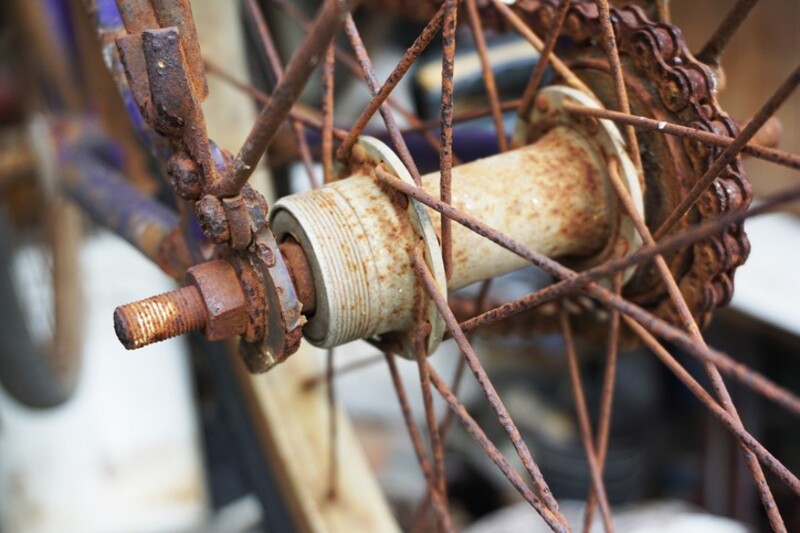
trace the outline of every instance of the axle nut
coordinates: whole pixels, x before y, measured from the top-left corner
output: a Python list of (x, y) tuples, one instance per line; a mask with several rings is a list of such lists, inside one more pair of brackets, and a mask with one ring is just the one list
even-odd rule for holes
[(207, 316), (204, 333), (209, 340), (217, 340), (244, 333), (247, 327), (247, 304), (245, 296), (234, 268), (226, 260), (215, 260), (196, 265), (188, 269), (186, 277), (187, 282), (197, 287), (203, 299), (207, 312)]

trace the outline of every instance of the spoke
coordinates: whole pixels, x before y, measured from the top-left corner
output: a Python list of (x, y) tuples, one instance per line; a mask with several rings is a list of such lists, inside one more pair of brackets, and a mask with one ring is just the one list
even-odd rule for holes
[[(387, 104), (401, 115), (409, 123), (412, 128), (416, 128), (420, 132), (427, 143), (439, 153), (441, 147), (437, 138), (427, 129), (423, 127), (422, 120), (414, 113), (406, 108), (390, 96), (385, 100)], [(311, 31), (311, 23), (296, 7), (286, 0), (272, 0), (273, 3), (279, 7), (306, 32)], [(334, 51), (336, 59), (342, 63), (347, 69), (357, 77), (361, 78), (363, 76), (361, 67), (358, 61), (335, 45), (334, 42)]]
[[(267, 105), (270, 101), (271, 97), (253, 85), (236, 78), (217, 65), (206, 61), (205, 66), (206, 71), (210, 74), (216, 76), (238, 90), (242, 91), (263, 105)], [(316, 116), (316, 112), (298, 102), (290, 113), (291, 117), (298, 120), (307, 126), (317, 130), (322, 131), (323, 127), (322, 119)], [(343, 139), (348, 135), (346, 131), (334, 127), (333, 134), (337, 139)]]
[[(509, 23), (518, 33), (528, 41), (541, 53), (544, 51), (544, 43), (512, 9), (502, 0), (490, 0), (496, 9)], [(576, 76), (566, 64), (553, 54), (550, 61), (553, 68), (559, 76), (561, 76), (566, 84), (571, 87), (593, 96), (592, 90)]]
[(696, 183), (679, 204), (666, 219), (655, 233), (655, 238), (659, 239), (668, 233), (673, 226), (680, 220), (702, 195), (716, 178), (738, 155), (745, 146), (791, 94), (800, 82), (800, 64), (781, 85), (767, 102), (749, 122), (730, 145), (717, 157), (712, 165)]
[(329, 0), (320, 8), (311, 31), (293, 55), (283, 75), (279, 79), (269, 103), (263, 107), (256, 122), (232, 164), (232, 172), (213, 183), (213, 190), (217, 195), (228, 196), (236, 195), (252, 173), (277, 133), (280, 126), (289, 114), (320, 58), (349, 15), (350, 9), (357, 4), (357, 0)]
[(426, 363), (429, 369), (431, 381), (434, 386), (448, 405), (449, 409), (457, 416), (466, 430), (481, 447), (487, 455), (521, 495), (543, 518), (553, 531), (562, 532), (570, 531), (562, 517), (553, 513), (533, 492), (525, 483), (521, 476), (515, 471), (508, 461), (488, 438), (480, 426), (469, 414), (464, 406), (460, 402), (429, 363)]
[[(483, 108), (473, 109), (452, 115), (454, 124), (492, 115), (492, 108), (487, 106)], [(433, 130), (439, 127), (439, 118), (434, 118), (408, 127), (403, 130), (404, 133), (409, 132), (421, 132)], [(520, 98), (512, 100), (506, 101), (500, 103), (500, 108), (502, 112), (517, 109), (521, 102)]]
[(428, 429), (430, 445), (434, 459), (432, 480), (435, 490), (439, 492), (439, 496), (447, 505), (447, 495), (443, 447), (432, 398), (429, 372), (427, 364), (427, 351), (425, 345), (429, 331), (421, 327), (413, 341), (413, 348), (415, 353), (418, 369), (426, 421)]
[(334, 169), (334, 155), (333, 146), (334, 124), (334, 96), (335, 50), (334, 43), (330, 44), (326, 52), (325, 61), (323, 68), (322, 91), (322, 125), (321, 156), (323, 168), (323, 177), (325, 183), (329, 183), (335, 180)]
[(572, 330), (569, 322), (569, 318), (565, 307), (561, 305), (559, 316), (560, 325), (565, 344), (571, 385), (580, 432), (591, 477), (591, 486), (599, 503), (605, 531), (609, 532), (614, 530), (611, 517), (611, 513), (602, 476), (602, 472), (592, 440), (592, 433), (584, 391), (580, 375)]
[(751, 435), (724, 409), (705, 390), (644, 327), (632, 319), (625, 317), (626, 323), (643, 342), (685, 385), (709, 410), (713, 416), (722, 422), (740, 442), (755, 454), (763, 464), (773, 472), (796, 494), (800, 495), (800, 480), (792, 473)]
[[(421, 176), (398, 127), (390, 109), (386, 104), (382, 104), (379, 109), (396, 151), (401, 160), (417, 185), (421, 186)], [(379, 85), (373, 71), (371, 62), (352, 17), (348, 15), (345, 25), (345, 31), (354, 50), (360, 66), (362, 75), (373, 95), (379, 94)]]
[(421, 469), (426, 480), (428, 488), (432, 495), (433, 506), (439, 523), (446, 531), (451, 531), (450, 516), (446, 504), (437, 486), (434, 473), (426, 455), (422, 437), (414, 420), (406, 392), (399, 374), (393, 354), (385, 353), (385, 359), (389, 368), (391, 377), (398, 399), (406, 426)]
[(423, 284), (428, 294), (435, 303), (448, 329), (465, 358), (472, 372), (485, 395), (500, 424), (506, 433), (539, 492), (542, 499), (550, 510), (566, 525), (566, 521), (559, 511), (558, 505), (542, 475), (519, 431), (463, 332), (461, 330), (455, 317), (450, 310), (435, 281), (424, 262), (420, 253), (412, 255), (412, 265), (416, 274)]
[[(701, 334), (692, 314), (663, 256), (658, 254), (654, 259), (656, 267), (685, 328), (695, 343), (707, 349), (705, 341)], [(656, 244), (641, 215), (636, 208), (618, 172), (618, 164), (615, 160), (609, 167), (609, 175), (614, 189), (626, 212), (646, 245), (652, 246)], [(782, 519), (778, 513), (776, 504), (757, 459), (749, 450), (744, 449), (745, 461), (762, 498), (762, 502), (772, 524), (782, 526), (778, 529), (784, 529)], [(704, 366), (717, 395), (723, 406), (737, 423), (741, 424), (740, 418), (718, 369), (713, 364), (706, 362)]]
[[(688, 127), (635, 115), (629, 115), (615, 111), (587, 107), (570, 103), (565, 103), (564, 108), (571, 113), (579, 115), (611, 120), (625, 124), (629, 124), (637, 128), (660, 132), (697, 141), (714, 146), (727, 147), (731, 145), (735, 139), (694, 128)], [(752, 141), (742, 148), (742, 153), (797, 170), (800, 170), (800, 156), (758, 144)]]
[[(458, 6), (457, 0), (445, 0), (445, 18), (442, 33), (443, 47), (441, 76), (442, 80), (441, 91), (441, 122), (440, 131), (442, 147), (440, 153), (440, 197), (443, 202), (449, 204), (452, 196), (452, 173), (453, 159), (452, 136), (453, 93), (454, 85), (454, 64), (456, 41), (457, 10)], [(442, 217), (440, 235), (443, 260), (446, 278), (450, 279), (452, 272), (452, 226), (450, 221)]]
[(380, 89), (357, 119), (351, 128), (347, 138), (340, 147), (338, 155), (339, 159), (343, 159), (347, 156), (368, 123), (378, 109), (383, 104), (418, 58), (438, 32), (441, 27), (444, 18), (445, 6), (443, 5), (429, 22), (414, 42), (408, 49)]
[(518, 110), (518, 116), (523, 120), (527, 122), (529, 118), (530, 112), (537, 95), (540, 86), (561, 30), (571, 3), (570, 0), (561, 0), (561, 4), (558, 12), (551, 26), (550, 32), (545, 43), (534, 71), (523, 93), (522, 100)]
[[(697, 343), (688, 334), (626, 299), (591, 281), (581, 289), (608, 307), (617, 309), (623, 314), (632, 318), (666, 341), (675, 344), (700, 361), (716, 365), (719, 369), (770, 400), (781, 405), (800, 417), (800, 399), (793, 393), (783, 388), (759, 373), (735, 361), (726, 354)], [(574, 271), (486, 225), (473, 217), (461, 212), (429, 195), (419, 188), (404, 182), (378, 167), (375, 174), (382, 182), (426, 205), (457, 222), (465, 227), (523, 258), (554, 276), (561, 279), (572, 278), (579, 275)], [(786, 193), (796, 198), (800, 195), (800, 189), (794, 189)], [(457, 331), (463, 336), (461, 328)]]
[(462, 330), (470, 332), (482, 326), (498, 322), (530, 309), (573, 293), (590, 283), (595, 282), (633, 266), (641, 264), (660, 254), (668, 253), (717, 233), (726, 227), (749, 218), (770, 213), (790, 202), (800, 199), (800, 187), (794, 187), (763, 199), (758, 206), (746, 211), (742, 210), (728, 214), (718, 219), (706, 222), (687, 231), (662, 240), (655, 246), (645, 246), (630, 255), (609, 261), (569, 278), (564, 279), (537, 291), (485, 312), (462, 323)]
[[(271, 70), (275, 77), (280, 80), (284, 74), (283, 64), (274, 41), (269, 27), (258, 4), (255, 0), (247, 0), (246, 4), (249, 13), (256, 26), (263, 49)], [(295, 136), (302, 162), (307, 175), (313, 188), (318, 188), (321, 184), (315, 171), (311, 154), (306, 137), (304, 128), (300, 122), (290, 116), (290, 123)]]
[(499, 96), (495, 78), (489, 57), (482, 23), (478, 11), (476, 0), (465, 0), (467, 16), (482, 68), (485, 89), (487, 94), (495, 126), (497, 136), (499, 151), (504, 152), (508, 150), (508, 141), (505, 130)]
[[(631, 112), (625, 81), (610, 15), (610, 9), (608, 0), (596, 0), (601, 24), (602, 42), (608, 61), (612, 76), (619, 110), (629, 116)], [(624, 129), (628, 153), (635, 165), (641, 181), (643, 179), (641, 158), (635, 130), (632, 125), (626, 125)]]
[(697, 59), (704, 63), (719, 67), (721, 55), (731, 39), (752, 9), (757, 4), (759, 0), (739, 0), (728, 13), (706, 44), (697, 55)]
[(328, 489), (328, 497), (332, 500), (336, 499), (338, 480), (339, 479), (338, 428), (334, 379), (334, 350), (330, 348), (327, 352), (326, 369), (326, 386), (328, 395), (329, 413), (329, 466)]
[[(337, 378), (350, 373), (376, 364), (384, 360), (385, 358), (383, 354), (378, 354), (373, 356), (351, 362), (333, 369), (333, 375)], [(327, 373), (321, 373), (310, 377), (303, 382), (303, 389), (309, 389), (318, 386), (322, 381), (327, 379)]]
[[(604, 373), (595, 448), (597, 452), (600, 472), (604, 471), (609, 439), (614, 392), (616, 380), (616, 371), (619, 348), (620, 313), (614, 309), (611, 313), (609, 321), (609, 333), (607, 343), (606, 363)], [(594, 490), (589, 492), (584, 515), (584, 533), (589, 533), (592, 525), (595, 508), (597, 503)], [(618, 273), (614, 275), (613, 288), (615, 294), (620, 294), (622, 282), (622, 274)]]
[[(412, 523), (411, 531), (418, 531), (422, 525), (422, 520), (426, 514), (430, 504), (430, 491), (426, 490), (421, 502), (416, 511)], [(457, 398), (466, 369), (466, 359), (462, 353), (458, 360), (450, 390)], [(474, 302), (476, 309), (481, 310), (484, 308), (491, 285), (491, 279), (488, 279), (481, 283), (481, 287), (475, 298)], [(442, 436), (442, 441), (444, 442), (451, 426), (453, 417), (456, 415), (452, 410), (447, 410), (442, 420), (439, 425), (439, 431)]]

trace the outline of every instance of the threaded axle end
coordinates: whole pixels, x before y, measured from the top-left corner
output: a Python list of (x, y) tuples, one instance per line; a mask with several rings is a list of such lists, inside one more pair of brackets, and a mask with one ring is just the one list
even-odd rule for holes
[(114, 327), (118, 338), (128, 351), (193, 331), (202, 329), (206, 325), (207, 315), (204, 301), (198, 289), (193, 284), (182, 288), (136, 302), (117, 307), (114, 313)]

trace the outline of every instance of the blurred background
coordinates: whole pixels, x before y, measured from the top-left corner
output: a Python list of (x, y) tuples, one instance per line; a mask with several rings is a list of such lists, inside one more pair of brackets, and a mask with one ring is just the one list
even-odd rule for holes
[[(174, 288), (176, 282), (124, 241), (94, 224), (59, 193), (60, 172), (49, 115), (94, 116), (114, 142), (108, 158), (141, 194), (175, 205), (160, 169), (136, 137), (102, 56), (82, 1), (12, 0), (0, 4), (0, 375), (0, 532), (232, 531), (327, 529), (313, 520), (299, 521), (297, 508), (325, 493), (330, 448), (324, 367), (328, 353), (306, 346), (289, 362), (265, 376), (247, 376), (231, 343), (210, 343), (193, 334), (127, 353), (115, 338), (111, 319), (115, 306)], [(768, 526), (735, 440), (655, 358), (642, 349), (621, 355), (605, 478), (619, 531), (760, 531)], [(578, 528), (590, 479), (574, 413), (562, 338), (513, 330), (491, 332), (472, 338), (477, 350), (572, 523)], [(717, 312), (707, 342), (793, 391), (800, 389), (800, 286), (793, 280), (800, 257), (800, 223), (791, 209), (747, 222), (753, 253), (738, 273), (732, 306)], [(425, 486), (382, 355), (361, 341), (334, 349), (339, 466), (353, 482), (372, 488), (367, 471), (372, 471), (402, 529), (410, 529)], [(222, 79), (221, 70), (268, 93), (276, 81), (261, 53), (254, 24), (239, 1), (192, 0), (191, 4), (208, 72), (209, 97), (204, 106), (211, 138), (235, 152), (249, 131), (258, 107), (251, 96)], [(800, 4), (794, 0), (764, 0), (756, 8), (728, 47), (723, 64), (727, 82), (720, 98), (723, 108), (742, 122), (753, 114), (797, 63), (800, 46)], [(455, 422), (446, 442), (448, 492), (459, 529), (475, 532), (537, 530), (545, 526)], [(733, 382), (730, 390), (747, 429), (794, 472), (800, 472), (800, 427), (790, 415)], [(357, 18), (379, 79), (384, 79), (423, 27), (388, 15), (359, 11)], [(539, 56), (527, 42), (509, 33), (487, 37), (502, 100), (518, 99)], [(441, 41), (435, 40), (393, 95), (425, 120), (439, 116)], [(310, 188), (289, 134), (269, 152), (270, 167), (253, 178), (269, 198)], [(690, 49), (697, 49), (734, 2), (730, 0), (672, 0), (672, 22), (682, 29)], [(460, 111), (487, 105), (471, 33), (459, 31), (455, 87)], [(455, 153), (464, 162), (496, 152), (491, 117), (461, 125), (455, 137)], [(363, 83), (340, 68), (336, 77), (336, 124), (348, 126), (370, 99)], [(507, 456), (514, 453), (472, 379), (466, 375), (459, 397)], [(797, 181), (797, 172), (759, 161), (744, 162), (757, 197)], [(603, 379), (603, 348), (580, 345), (588, 404), (595, 420)], [(306, 33), (282, 10), (262, 2), (285, 61)], [(800, 154), (800, 94), (794, 94), (776, 114), (782, 124), (781, 149)], [(547, 284), (540, 272), (516, 272), (493, 284), (492, 297), (510, 299)], [(418, 426), (425, 423), (415, 363), (397, 361)], [(767, 474), (788, 527), (800, 531), (800, 507), (789, 490)], [(50, 353), (65, 361), (53, 381), (18, 369), (37, 354)], [(432, 361), (447, 380), (456, 373), (458, 350), (447, 342)], [(421, 144), (415, 147), (423, 173), (438, 167), (438, 155)], [(315, 73), (302, 101), (318, 109), (321, 78)], [(698, 362), (678, 353), (680, 362), (705, 385)], [(317, 2), (292, 2), (305, 17), (313, 17)], [(505, 118), (510, 130), (516, 115), (510, 111)], [(302, 503), (286, 500), (293, 489)]]

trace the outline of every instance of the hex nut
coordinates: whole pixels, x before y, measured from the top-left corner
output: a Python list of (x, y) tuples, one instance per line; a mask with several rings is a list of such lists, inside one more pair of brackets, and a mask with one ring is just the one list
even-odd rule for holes
[(198, 288), (206, 307), (207, 313), (207, 321), (204, 330), (204, 335), (210, 340), (218, 340), (244, 333), (247, 328), (247, 303), (245, 295), (233, 266), (225, 260), (214, 260), (193, 266), (187, 272), (186, 281)]
[(195, 209), (198, 220), (204, 233), (209, 240), (216, 244), (221, 244), (227, 242), (230, 238), (230, 232), (227, 218), (225, 208), (222, 203), (217, 197), (210, 195), (206, 195), (195, 204)]

